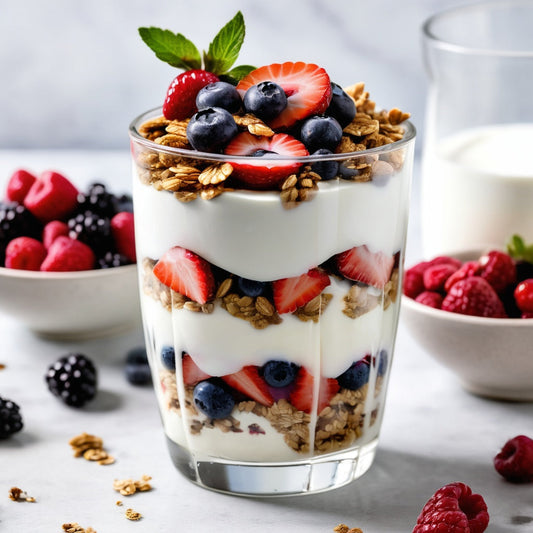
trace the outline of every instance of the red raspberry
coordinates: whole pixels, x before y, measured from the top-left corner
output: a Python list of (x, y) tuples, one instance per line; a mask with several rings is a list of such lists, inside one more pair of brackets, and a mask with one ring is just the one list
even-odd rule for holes
[(136, 253), (134, 233), (134, 217), (132, 212), (119, 212), (111, 220), (110, 224), (112, 233), (118, 252), (126, 256), (131, 262), (136, 263)]
[(423, 274), (425, 270), (429, 266), (429, 262), (421, 262), (406, 270), (404, 275), (403, 286), (403, 293), (407, 296), (414, 299), (424, 290)]
[(428, 262), (430, 266), (445, 264), (453, 265), (457, 268), (461, 268), (461, 261), (455, 258), (447, 256), (438, 256)]
[(453, 285), (443, 301), (442, 306), (442, 310), (468, 315), (485, 317), (502, 318), (507, 316), (505, 312), (503, 304), (494, 290), (488, 282), (480, 277), (472, 277), (457, 282)]
[(526, 312), (521, 314), (521, 318), (524, 319), (533, 318), (533, 312)]
[(437, 309), (441, 309), (443, 297), (440, 293), (431, 291), (424, 291), (418, 295), (415, 299), (415, 301), (424, 305)]
[(496, 292), (501, 293), (507, 286), (516, 281), (517, 272), (514, 260), (508, 254), (495, 250), (487, 253), (480, 257), (479, 261), (480, 269), (479, 275), (487, 281), (494, 288)]
[(95, 261), (95, 256), (91, 249), (85, 244), (80, 241), (64, 236), (59, 236), (53, 242), (48, 250), (48, 253), (40, 268), (41, 271), (76, 271), (89, 270), (93, 268)]
[(444, 288), (445, 292), (449, 292), (451, 288), (456, 282), (476, 275), (479, 271), (479, 263), (476, 261), (467, 261), (447, 279), (445, 283)]
[(23, 169), (19, 169), (13, 173), (8, 182), (6, 194), (6, 200), (13, 201), (22, 204), (26, 195), (36, 179), (34, 175)]
[(412, 533), (482, 533), (488, 527), (489, 517), (486, 504), (482, 496), (478, 494), (473, 494), (471, 488), (463, 483), (456, 482), (444, 486), (436, 491), (423, 508)]
[(43, 222), (64, 218), (73, 211), (77, 203), (78, 190), (65, 176), (53, 171), (46, 171), (40, 177), (32, 186), (25, 197), (24, 206), (35, 216)]
[(504, 446), (494, 459), (494, 466), (498, 473), (502, 475), (506, 480), (515, 483), (522, 483), (533, 482), (533, 440), (527, 436), (519, 435), (506, 442)]
[(43, 244), (38, 240), (25, 236), (12, 239), (7, 246), (6, 251), (5, 266), (8, 268), (26, 270), (38, 271), (46, 255), (46, 251)]
[(60, 235), (67, 236), (69, 232), (69, 229), (67, 224), (61, 221), (54, 220), (49, 222), (44, 226), (42, 236), (42, 240), (45, 248), (48, 250), (53, 241)]
[(533, 279), (526, 279), (517, 285), (514, 291), (514, 297), (517, 305), (520, 310), (524, 313), (533, 313)]
[(455, 265), (448, 263), (442, 263), (427, 267), (423, 274), (423, 280), (425, 289), (429, 291), (440, 291), (444, 289), (445, 283), (450, 276), (457, 271), (457, 267)]

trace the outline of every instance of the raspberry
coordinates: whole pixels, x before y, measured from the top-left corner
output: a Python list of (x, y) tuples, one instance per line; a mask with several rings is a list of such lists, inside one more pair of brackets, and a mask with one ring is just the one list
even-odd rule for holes
[(445, 282), (453, 273), (457, 271), (457, 267), (455, 265), (448, 263), (443, 263), (430, 266), (423, 272), (423, 280), (425, 289), (429, 291), (440, 291), (444, 289)]
[(35, 216), (44, 223), (56, 219), (62, 219), (67, 216), (73, 211), (77, 204), (77, 198), (78, 192), (75, 186), (64, 176), (54, 171), (46, 171), (35, 181), (25, 197), (24, 202), (25, 207)]
[(479, 262), (480, 268), (479, 275), (487, 281), (494, 288), (496, 292), (501, 293), (507, 286), (516, 281), (517, 272), (515, 264), (512, 258), (507, 253), (495, 250), (487, 253), (480, 257)]
[(507, 316), (505, 312), (503, 304), (494, 290), (488, 282), (480, 277), (472, 277), (457, 282), (453, 285), (443, 301), (442, 306), (442, 310), (468, 315), (485, 317), (502, 318)]
[(524, 319), (533, 318), (533, 312), (526, 312), (521, 314), (521, 318)]
[(432, 291), (424, 291), (418, 295), (415, 299), (415, 301), (424, 305), (437, 309), (441, 309), (442, 304), (443, 300), (443, 296), (440, 293)]
[(522, 483), (533, 482), (533, 440), (527, 436), (519, 435), (506, 442), (504, 446), (494, 459), (494, 466), (498, 473), (504, 477), (507, 481), (515, 483)]
[(403, 293), (407, 296), (414, 299), (424, 290), (423, 272), (429, 267), (429, 262), (421, 262), (406, 270), (403, 282)]
[(412, 533), (482, 533), (488, 527), (489, 517), (486, 504), (481, 495), (472, 493), (471, 488), (463, 483), (456, 482), (444, 486), (437, 490), (424, 506)]
[(83, 243), (65, 236), (58, 236), (48, 249), (48, 253), (40, 268), (41, 271), (74, 271), (89, 270), (93, 268), (95, 261), (95, 256), (91, 249)]
[(533, 313), (533, 279), (526, 279), (517, 285), (514, 291), (514, 296), (516, 303), (518, 307), (522, 313)]
[(0, 440), (6, 439), (23, 428), (23, 421), (20, 412), (19, 406), (13, 401), (0, 397)]
[(62, 236), (68, 236), (68, 228), (67, 224), (61, 221), (55, 220), (49, 222), (44, 226), (42, 236), (42, 241), (44, 245), (45, 249), (49, 249), (52, 243), (57, 237)]
[(455, 258), (447, 256), (438, 256), (428, 262), (430, 266), (445, 264), (447, 264), (457, 267), (455, 268), (460, 268), (462, 263), (461, 262), (461, 261)]
[(36, 177), (32, 174), (23, 169), (19, 169), (14, 172), (8, 182), (6, 194), (6, 200), (13, 201), (22, 204), (26, 195), (33, 184), (36, 180)]
[(38, 271), (46, 255), (46, 251), (44, 245), (38, 240), (28, 237), (19, 237), (10, 241), (6, 249), (5, 267), (9, 268), (25, 270)]
[(136, 254), (134, 234), (134, 217), (132, 212), (119, 212), (110, 221), (111, 230), (115, 243), (115, 245), (119, 253), (127, 257), (132, 262), (136, 262)]
[(459, 281), (477, 275), (480, 267), (478, 261), (467, 261), (447, 279), (445, 283), (444, 288), (445, 292), (449, 292), (449, 291), (454, 284)]

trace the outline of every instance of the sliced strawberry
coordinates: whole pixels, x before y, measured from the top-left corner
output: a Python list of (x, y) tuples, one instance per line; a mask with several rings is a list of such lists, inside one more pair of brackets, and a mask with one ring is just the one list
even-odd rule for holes
[(268, 123), (274, 129), (282, 129), (290, 127), (298, 121), (315, 114), (321, 114), (328, 108), (332, 95), (330, 79), (326, 71), (315, 64), (309, 64), (302, 62), (286, 62), (282, 64), (273, 64), (261, 67), (251, 72), (238, 83), (237, 89), (243, 94), (252, 86), (264, 81), (271, 81), (282, 87), (287, 96), (287, 107), (275, 118)]
[(258, 367), (249, 364), (236, 373), (223, 376), (222, 379), (229, 385), (235, 389), (263, 405), (267, 406), (271, 406), (274, 401), (269, 391), (266, 383), (259, 374)]
[(394, 257), (385, 255), (383, 252), (371, 252), (366, 245), (361, 245), (341, 253), (336, 256), (337, 267), (340, 273), (350, 280), (357, 281), (380, 288), (383, 288), (390, 278), (394, 263)]
[(204, 380), (210, 378), (211, 376), (200, 369), (189, 354), (184, 354), (182, 359), (183, 373), (183, 380), (185, 385), (195, 385), (199, 382)]
[[(299, 410), (307, 413), (311, 412), (313, 406), (314, 388), (314, 376), (305, 369), (305, 367), (301, 367), (295, 382), (295, 386), (289, 398), (290, 403)], [(317, 413), (320, 413), (330, 402), (333, 396), (338, 392), (340, 388), (337, 379), (321, 377), (319, 387), (319, 393), (317, 405)]]
[(163, 107), (163, 115), (170, 120), (182, 120), (190, 117), (198, 110), (196, 104), (196, 97), (199, 91), (208, 84), (219, 81), (218, 77), (210, 72), (203, 70), (198, 69), (186, 71), (180, 74), (173, 80), (168, 89)]
[(153, 272), (159, 281), (173, 290), (180, 293), (201, 304), (206, 303), (212, 295), (215, 283), (213, 274), (209, 263), (198, 255), (182, 247), (176, 246), (165, 252), (153, 268)]
[(273, 282), (273, 294), (275, 307), (278, 313), (292, 313), (299, 307), (303, 306), (317, 296), (331, 283), (328, 275), (323, 271), (316, 269), (311, 269), (305, 274), (295, 277), (279, 279)]
[[(302, 163), (283, 159), (284, 155), (288, 158), (309, 156), (307, 149), (302, 143), (289, 135), (281, 133), (271, 137), (255, 136), (247, 132), (242, 132), (234, 137), (226, 147), (225, 153), (229, 155), (254, 156), (249, 162), (239, 161), (232, 161), (231, 163), (234, 169), (233, 174), (237, 179), (252, 188), (257, 189), (271, 188), (277, 185), (287, 177), (298, 170)], [(263, 155), (258, 156), (258, 152)]]

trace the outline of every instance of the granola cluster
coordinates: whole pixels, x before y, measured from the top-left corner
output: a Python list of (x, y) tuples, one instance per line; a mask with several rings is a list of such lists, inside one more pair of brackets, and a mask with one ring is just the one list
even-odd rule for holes
[(8, 495), (9, 499), (16, 502), (24, 502), (35, 503), (36, 501), (34, 497), (30, 496), (24, 491), (18, 487), (13, 487), (9, 490)]
[(101, 438), (84, 432), (84, 433), (72, 438), (69, 443), (74, 452), (74, 457), (82, 457), (89, 461), (94, 461), (101, 465), (106, 465), (113, 464), (116, 459), (107, 453), (103, 446), (103, 441)]
[[(144, 148), (136, 153), (135, 159), (139, 178), (143, 183), (152, 185), (155, 189), (170, 191), (180, 201), (189, 202), (198, 198), (209, 200), (235, 188), (231, 178), (234, 169), (230, 162), (201, 160), (194, 157), (194, 152), (187, 138), (186, 130), (190, 119), (172, 120), (160, 116), (144, 122), (139, 128), (140, 135), (158, 145), (159, 150)], [(358, 182), (364, 182), (392, 174), (403, 165), (403, 153), (400, 149), (387, 154), (369, 154), (355, 155), (359, 152), (393, 143), (402, 139), (404, 132), (401, 123), (409, 118), (409, 114), (397, 109), (376, 111), (376, 107), (363, 83), (358, 83), (344, 90), (355, 102), (357, 112), (353, 121), (344, 128), (342, 138), (336, 152), (354, 154), (342, 164), (346, 170), (342, 178)], [(317, 191), (320, 175), (312, 171), (310, 165), (303, 165), (297, 172), (288, 176), (280, 186), (280, 197), (285, 207), (293, 207), (304, 201), (311, 199), (313, 191)], [(246, 131), (255, 136), (271, 137), (276, 133), (254, 114), (233, 113), (239, 131)], [(190, 155), (185, 153), (177, 154), (172, 151), (176, 148), (191, 151)]]
[(114, 480), (113, 485), (114, 490), (125, 496), (129, 496), (137, 492), (144, 492), (153, 489), (149, 482), (151, 480), (151, 476), (143, 475), (140, 480), (127, 479), (119, 480)]

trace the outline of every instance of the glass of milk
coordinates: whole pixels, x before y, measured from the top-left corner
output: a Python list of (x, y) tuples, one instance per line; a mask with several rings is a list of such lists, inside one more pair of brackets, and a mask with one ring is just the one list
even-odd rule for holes
[(508, 0), (504, 1), (488, 1), (444, 11), (428, 19), (423, 26), (424, 57), (430, 82), (428, 96), (422, 172), (421, 206), (422, 220), (422, 249), (426, 257), (474, 248), (503, 247), (512, 234), (519, 233), (528, 241), (533, 241), (533, 5), (530, 0)]

